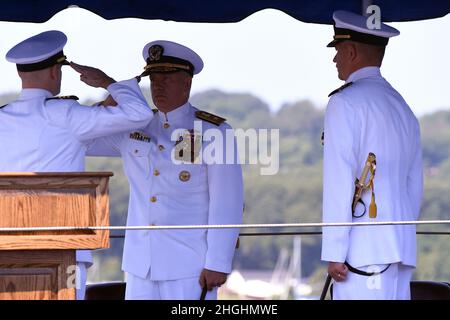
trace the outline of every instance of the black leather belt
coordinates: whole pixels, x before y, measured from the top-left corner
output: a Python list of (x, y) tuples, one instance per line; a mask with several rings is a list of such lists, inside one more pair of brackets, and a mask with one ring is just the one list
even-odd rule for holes
[(366, 276), (371, 277), (369, 276), (378, 275), (383, 273), (392, 265), (390, 264), (380, 272), (367, 272), (357, 269), (352, 266), (346, 261), (345, 264), (349, 270), (351, 272), (359, 275)]

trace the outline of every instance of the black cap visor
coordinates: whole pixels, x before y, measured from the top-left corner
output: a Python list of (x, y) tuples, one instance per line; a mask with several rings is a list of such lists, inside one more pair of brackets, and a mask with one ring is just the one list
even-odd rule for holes
[(17, 70), (21, 72), (29, 72), (41, 70), (48, 68), (56, 64), (69, 65), (70, 63), (66, 60), (66, 56), (64, 55), (63, 51), (61, 51), (56, 54), (42, 61), (34, 63), (28, 64), (17, 64)]
[(347, 40), (374, 45), (379, 46), (385, 46), (388, 44), (389, 38), (363, 33), (355, 31), (349, 29), (339, 28), (334, 27), (335, 34), (332, 41), (326, 47), (335, 47), (337, 43)]
[(146, 70), (140, 75), (143, 77), (148, 75), (153, 72), (158, 73), (166, 73), (179, 71), (183, 71), (187, 72), (191, 76), (193, 77), (194, 67), (189, 61), (174, 57), (168, 56), (162, 56), (159, 60), (155, 61), (150, 61), (152, 60), (147, 59), (147, 64), (144, 69)]

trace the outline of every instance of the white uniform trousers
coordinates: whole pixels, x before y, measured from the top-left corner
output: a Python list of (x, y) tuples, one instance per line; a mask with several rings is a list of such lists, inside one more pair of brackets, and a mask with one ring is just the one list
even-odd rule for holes
[[(333, 287), (333, 300), (410, 300), (410, 283), (414, 269), (413, 267), (404, 265), (399, 263), (393, 263), (384, 273), (368, 277), (356, 274), (352, 272), (348, 271), (346, 281), (342, 282), (334, 282)], [(374, 272), (383, 270), (388, 265), (374, 265), (372, 266), (360, 267), (356, 269), (368, 272)]]
[[(202, 292), (199, 282), (199, 277), (188, 278), (176, 280), (160, 281), (154, 281), (147, 278), (143, 279), (127, 272), (126, 285), (126, 290), (125, 299), (128, 300), (199, 300)], [(204, 300), (217, 300), (217, 288), (215, 288), (211, 291), (208, 291)]]
[(77, 262), (76, 275), (76, 299), (79, 300), (84, 300), (85, 296), (86, 285), (87, 277), (87, 270), (86, 263), (82, 262)]

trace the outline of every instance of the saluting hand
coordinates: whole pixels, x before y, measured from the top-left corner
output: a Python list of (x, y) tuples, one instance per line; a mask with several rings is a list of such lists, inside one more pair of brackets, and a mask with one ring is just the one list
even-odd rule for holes
[(108, 86), (116, 81), (108, 76), (102, 71), (98, 69), (92, 67), (80, 65), (70, 61), (70, 66), (76, 71), (80, 74), (80, 80), (92, 87), (101, 87), (106, 89)]
[(336, 262), (329, 262), (328, 270), (328, 274), (336, 281), (338, 282), (345, 281), (347, 276), (348, 269), (346, 265), (344, 263)]
[(226, 273), (219, 272), (206, 269), (203, 269), (200, 276), (199, 281), (201, 288), (203, 288), (206, 286), (208, 291), (210, 291), (215, 287), (219, 287), (226, 282), (227, 277)]

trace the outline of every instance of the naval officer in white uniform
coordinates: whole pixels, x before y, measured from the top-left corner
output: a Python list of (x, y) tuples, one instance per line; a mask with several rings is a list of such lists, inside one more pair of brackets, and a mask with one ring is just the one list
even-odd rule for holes
[[(106, 88), (120, 106), (111, 108), (83, 106), (79, 104), (73, 96), (61, 98), (55, 97), (60, 91), (62, 65), (69, 65), (62, 50), (68, 40), (61, 31), (46, 31), (21, 42), (8, 51), (5, 59), (16, 64), (19, 75), (22, 81), (22, 91), (16, 100), (0, 108), (0, 146), (3, 152), (0, 158), (0, 171), (13, 172), (25, 171), (32, 172), (63, 172), (84, 171), (84, 160), (87, 142), (97, 137), (140, 128), (148, 124), (153, 115), (134, 78), (126, 81), (116, 82), (98, 69), (71, 64), (81, 75), (81, 80), (92, 86)], [(77, 263), (80, 273), (78, 282), (81, 286), (77, 290), (77, 299), (83, 299), (86, 279), (86, 268), (93, 264), (90, 250), (77, 251)]]
[[(327, 46), (336, 48), (335, 61), (339, 78), (346, 84), (332, 93), (326, 110), (324, 128), (324, 159), (323, 222), (352, 222), (414, 220), (419, 218), (422, 195), (423, 182), (419, 123), (402, 96), (381, 76), (380, 69), (386, 46), (390, 37), (398, 35), (398, 30), (382, 23), (379, 29), (369, 28), (365, 17), (347, 11), (338, 11), (333, 14), (335, 31), (334, 40)], [(387, 226), (329, 227), (323, 228), (322, 260), (329, 262), (328, 272), (335, 281), (333, 289), (334, 299), (410, 299), (410, 282), (416, 262), (416, 229), (414, 225), (402, 226), (385, 225)], [(374, 200), (370, 192), (366, 192), (362, 199), (367, 207), (367, 213), (359, 217), (352, 214), (352, 200), (355, 187), (355, 179), (360, 177), (369, 152), (376, 155), (376, 172), (374, 180)], [(372, 201), (377, 205), (376, 219), (369, 217), (369, 205)]]
[[(226, 131), (231, 129), (224, 119), (199, 110), (188, 102), (193, 75), (199, 73), (203, 67), (202, 59), (191, 49), (171, 41), (155, 41), (146, 45), (143, 51), (144, 58), (147, 62), (143, 76), (150, 75), (152, 99), (159, 110), (149, 125), (141, 130), (98, 139), (91, 146), (87, 154), (118, 156), (122, 157), (124, 169), (130, 184), (130, 197), (127, 226), (173, 225), (238, 224), (242, 222), (243, 199), (243, 186), (241, 165), (237, 162), (236, 146), (233, 135), (230, 141), (218, 141), (219, 147), (215, 149), (216, 163), (211, 162), (213, 155), (205, 151), (211, 146), (211, 135), (219, 135), (218, 140), (226, 137)], [(216, 299), (218, 286), (222, 285), (231, 271), (238, 233), (237, 229), (193, 229), (187, 230), (126, 231), (122, 268), (127, 272), (126, 299), (184, 299), (199, 300), (203, 288), (207, 289), (206, 299)]]

